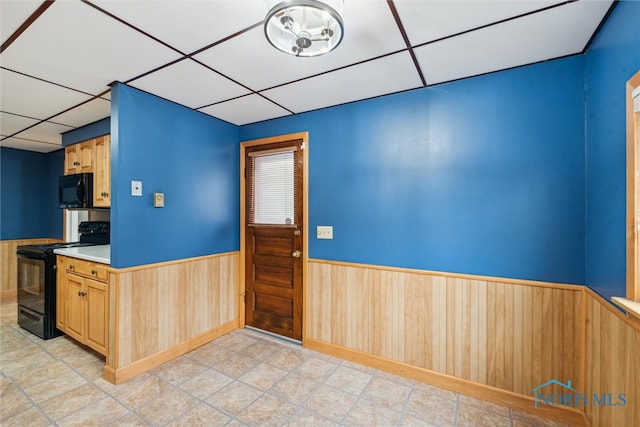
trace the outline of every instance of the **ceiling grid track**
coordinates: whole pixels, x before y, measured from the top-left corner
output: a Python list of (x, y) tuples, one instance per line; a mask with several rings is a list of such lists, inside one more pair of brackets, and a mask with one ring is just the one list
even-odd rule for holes
[(80, 0), (85, 4), (108, 16), (113, 19), (153, 40), (183, 56), (186, 56), (186, 54), (178, 49), (165, 42), (150, 34), (140, 29), (128, 22), (120, 18), (87, 0)]
[[(7, 35), (0, 48), (2, 63), (0, 70), (5, 88), (2, 98), (2, 146), (20, 147), (20, 140), (51, 145), (67, 127), (76, 128), (109, 115), (109, 88), (103, 90), (102, 81), (118, 81), (168, 101), (236, 125), (253, 123), (433, 86), (585, 53), (616, 6), (619, 0), (593, 2), (586, 0), (562, 0), (540, 3), (511, 2), (468, 5), (388, 0), (365, 5), (346, 0), (347, 39), (340, 52), (309, 60), (292, 61), (289, 55), (273, 52), (263, 35), (264, 13), (249, 1), (239, 9), (231, 0), (183, 6), (172, 0), (154, 8), (100, 0), (61, 1), (34, 1), (3, 4), (3, 25), (8, 18)], [(553, 48), (572, 37), (572, 47)], [(519, 55), (530, 49), (538, 54)], [(35, 151), (48, 149), (33, 145)], [(44, 97), (41, 103), (35, 103), (38, 96)]]
[(397, 27), (401, 34), (406, 46), (407, 50), (411, 57), (417, 72), (419, 76), (423, 86), (427, 86), (427, 83), (421, 68), (403, 24), (395, 5), (393, 0), (387, 0), (387, 3), (396, 23)]
[[(533, 15), (579, 1), (580, 0), (568, 0), (563, 2), (517, 15), (476, 27), (452, 34), (422, 43), (416, 44), (413, 48), (418, 48), (460, 36), (505, 23)], [(530, 64), (522, 64), (526, 66)]]
[(52, 5), (55, 0), (45, 0), (23, 23), (0, 47), (0, 54), (4, 52), (23, 32), (27, 30), (30, 25), (34, 22)]

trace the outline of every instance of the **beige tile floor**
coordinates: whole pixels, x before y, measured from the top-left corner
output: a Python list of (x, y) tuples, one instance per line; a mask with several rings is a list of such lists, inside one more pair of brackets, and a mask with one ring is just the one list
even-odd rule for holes
[(161, 426), (321, 426), (344, 425), (380, 426), (558, 426), (554, 422), (515, 411), (509, 408), (486, 402), (308, 350), (296, 345), (249, 330), (238, 330), (120, 385), (112, 385), (101, 378), (104, 359), (65, 336), (45, 341), (17, 327), (15, 300), (5, 300), (0, 305), (0, 426), (60, 426), (83, 425), (128, 426), (146, 425)]

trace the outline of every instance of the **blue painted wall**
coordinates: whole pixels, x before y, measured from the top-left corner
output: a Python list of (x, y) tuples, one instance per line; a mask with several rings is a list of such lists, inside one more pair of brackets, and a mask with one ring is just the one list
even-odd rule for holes
[[(118, 268), (239, 250), (239, 131), (238, 127), (116, 82), (112, 88), (111, 133), (112, 146), (111, 265)], [(143, 181), (143, 197), (130, 196), (131, 180)], [(153, 208), (153, 192), (163, 192), (165, 196), (165, 208)]]
[(8, 240), (38, 238), (62, 238), (62, 214), (58, 206), (57, 191), (57, 177), (63, 173), (64, 155), (59, 152), (48, 154), (0, 147), (0, 240)]
[(316, 258), (453, 272), (584, 284), (584, 64), (582, 55), (423, 89), (245, 126), (240, 128), (240, 140), (309, 130), (309, 225), (313, 237), (316, 225), (334, 225), (334, 240), (309, 239), (309, 257)]
[(62, 145), (66, 147), (66, 146), (70, 145), (110, 133), (110, 117), (105, 118), (78, 128), (62, 133)]
[(626, 83), (640, 68), (640, 1), (622, 1), (616, 7), (586, 54), (585, 68), (586, 84), (586, 252), (586, 284), (607, 299), (613, 296), (625, 296), (626, 292), (626, 138), (625, 109)]

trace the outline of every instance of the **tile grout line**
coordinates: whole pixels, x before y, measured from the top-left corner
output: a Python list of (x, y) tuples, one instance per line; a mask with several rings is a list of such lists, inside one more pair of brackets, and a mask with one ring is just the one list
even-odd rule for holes
[[(22, 331), (17, 329), (10, 325), (13, 329), (25, 337), (32, 343), (38, 346), (46, 353), (54, 359), (61, 362), (73, 372), (81, 376), (82, 380), (88, 381), (85, 377), (75, 370), (75, 368), (49, 351), (49, 349), (44, 346), (39, 342), (32, 338), (36, 336), (34, 335), (30, 336)], [(32, 404), (41, 414), (55, 426), (58, 426), (57, 421), (52, 418), (24, 389), (11, 375), (6, 375), (18, 389)], [(51, 396), (42, 403), (45, 403), (62, 395), (65, 394), (64, 392), (57, 395)], [(54, 378), (62, 377), (63, 373)], [(74, 411), (64, 416), (67, 416), (77, 411)]]
[[(452, 422), (454, 426), (461, 422), (462, 394), (456, 392), (451, 400), (451, 394), (439, 393), (440, 388), (416, 381), (307, 349), (297, 344), (280, 340), (251, 331), (236, 330), (200, 347), (213, 345), (197, 356), (193, 351), (148, 371), (148, 376), (166, 387), (158, 396), (170, 393), (177, 393), (188, 398), (186, 406), (177, 406), (180, 413), (168, 411), (166, 415), (171, 420), (159, 424), (184, 421), (194, 409), (202, 405), (223, 415), (228, 419), (226, 423), (245, 423), (240, 419), (254, 408), (260, 409), (256, 402), (265, 397), (276, 399), (292, 409), (292, 413), (282, 418), (280, 426), (295, 421), (297, 415), (308, 414), (333, 423), (335, 418), (327, 418), (322, 411), (323, 406), (316, 404), (314, 410), (306, 406), (323, 387), (328, 395), (343, 393), (354, 398), (336, 424), (347, 425), (358, 405), (369, 404), (383, 408), (398, 417), (395, 425), (405, 425), (404, 421), (408, 416), (412, 399), (424, 394), (454, 405)], [(18, 327), (15, 321), (7, 321), (2, 317), (2, 337), (15, 341), (15, 352), (36, 345), (39, 352), (56, 362), (60, 362), (72, 373), (82, 379), (82, 384), (62, 393), (46, 397), (42, 405), (89, 384), (101, 393), (98, 400), (62, 416), (60, 420), (111, 399), (127, 412), (108, 422), (117, 423), (131, 417), (153, 426), (153, 423), (139, 411), (154, 402), (153, 396), (136, 408), (122, 400), (125, 395), (118, 396), (120, 390), (127, 390), (127, 385), (109, 387), (93, 378), (96, 373), (92, 357), (83, 355), (84, 350), (67, 337), (59, 337), (59, 341), (41, 340)], [(59, 424), (25, 390), (14, 376), (30, 369), (40, 369), (42, 360), (34, 357), (22, 366), (16, 353), (10, 363), (16, 373), (9, 375), (3, 371), (1, 376), (6, 377), (30, 406), (4, 416), (7, 420), (34, 407), (53, 426)], [(250, 387), (257, 395), (240, 408), (235, 415), (215, 405), (223, 402), (224, 392), (212, 404), (207, 401), (232, 384)], [(401, 407), (391, 405), (398, 399), (382, 404), (370, 399), (376, 397), (365, 394), (376, 379), (387, 381), (409, 391)], [(188, 389), (186, 383), (206, 373), (221, 375), (220, 382), (230, 381), (210, 393), (208, 389), (199, 387)], [(515, 425), (515, 411), (509, 407), (498, 405), (509, 410), (505, 416), (495, 408), (485, 407), (474, 401), (465, 401), (467, 405), (482, 412), (508, 418), (510, 427)], [(300, 399), (286, 391), (299, 387), (292, 383), (297, 378), (304, 379), (307, 386), (303, 390), (307, 394)], [(46, 368), (42, 374), (48, 382), (68, 373), (54, 374), (48, 379)], [(280, 391), (276, 387), (288, 378), (292, 382)], [(233, 376), (218, 368), (228, 362), (227, 372), (234, 371)], [(262, 366), (264, 370), (251, 376), (244, 376)], [(368, 376), (366, 381), (360, 382), (360, 374)], [(424, 417), (416, 415), (416, 419), (427, 421)], [(270, 377), (271, 368), (278, 374)], [(358, 388), (351, 385), (357, 380)], [(343, 372), (342, 368), (352, 370)], [(0, 357), (6, 356), (0, 351)], [(261, 374), (267, 375), (261, 380)]]

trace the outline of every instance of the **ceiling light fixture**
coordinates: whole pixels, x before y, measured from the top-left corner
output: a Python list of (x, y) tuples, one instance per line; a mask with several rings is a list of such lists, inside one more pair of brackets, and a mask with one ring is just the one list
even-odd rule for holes
[[(300, 57), (311, 57), (325, 54), (336, 48), (342, 40), (344, 31), (342, 16), (344, 0), (325, 1), (313, 0), (289, 0), (279, 2), (269, 9), (264, 22), (264, 29), (265, 35), (270, 44), (280, 51)], [(273, 1), (265, 1), (265, 5), (273, 4)]]

